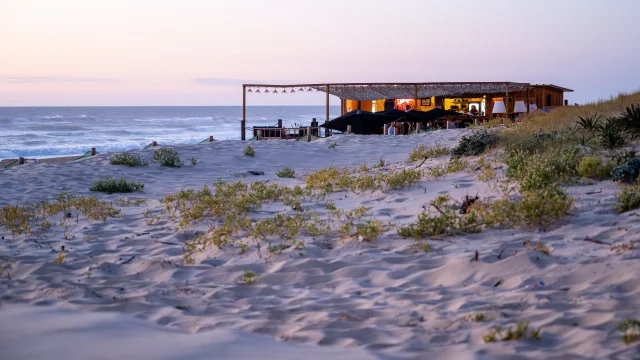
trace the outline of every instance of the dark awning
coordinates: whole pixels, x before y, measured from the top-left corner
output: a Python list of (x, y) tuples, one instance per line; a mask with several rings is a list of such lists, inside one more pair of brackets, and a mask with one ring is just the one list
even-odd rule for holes
[(398, 120), (397, 117), (360, 110), (354, 110), (330, 121), (320, 126), (330, 129), (346, 132), (348, 125), (351, 125), (351, 132), (357, 134), (373, 134), (382, 133), (382, 129), (384, 125)]

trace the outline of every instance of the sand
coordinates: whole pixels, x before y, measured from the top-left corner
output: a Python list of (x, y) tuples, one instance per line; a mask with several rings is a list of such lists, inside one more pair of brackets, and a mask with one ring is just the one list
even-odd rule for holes
[[(244, 143), (231, 141), (173, 147), (185, 160), (194, 155), (200, 162), (175, 169), (151, 165), (140, 169), (109, 165), (107, 154), (80, 161), (55, 164), (30, 164), (0, 171), (0, 205), (53, 200), (61, 191), (87, 195), (90, 181), (107, 175), (144, 181), (145, 191), (123, 197), (148, 199), (147, 205), (122, 207), (123, 216), (105, 223), (81, 220), (65, 241), (60, 232), (27, 241), (2, 232), (0, 255), (12, 258), (11, 280), (0, 280), (0, 347), (13, 359), (57, 359), (90, 358), (121, 359), (259, 359), (315, 358), (386, 359), (536, 359), (639, 358), (638, 346), (625, 346), (616, 327), (620, 320), (638, 317), (640, 282), (635, 272), (640, 266), (636, 250), (616, 251), (610, 246), (640, 240), (640, 211), (617, 215), (612, 209), (618, 186), (608, 181), (566, 188), (577, 199), (572, 215), (543, 229), (496, 229), (430, 241), (432, 252), (415, 252), (411, 240), (402, 239), (393, 230), (372, 242), (308, 240), (303, 257), (293, 247), (265, 262), (252, 251), (240, 257), (238, 248), (208, 251), (198, 256), (195, 266), (182, 265), (183, 237), (168, 219), (148, 226), (143, 213), (162, 214), (161, 196), (185, 188), (200, 188), (215, 181), (267, 181), (291, 185), (303, 183), (301, 179), (279, 179), (274, 172), (287, 165), (300, 173), (326, 166), (374, 165), (381, 157), (393, 168), (415, 167), (418, 163), (407, 163), (408, 152), (418, 144), (453, 146), (469, 130), (457, 129), (406, 136), (341, 136), (312, 142), (272, 141), (253, 143), (256, 157), (243, 156)], [(425, 177), (416, 187), (363, 194), (337, 193), (330, 196), (339, 208), (352, 209), (365, 204), (377, 219), (402, 224), (412, 222), (425, 204), (444, 192), (456, 199), (476, 194), (485, 199), (500, 196), (497, 188), (477, 180), (477, 171), (462, 171), (437, 179)], [(541, 328), (541, 340), (484, 343), (483, 337), (494, 325), (511, 326), (519, 321), (529, 321), (531, 327)], [(552, 252), (548, 255), (524, 248), (525, 241), (544, 242)], [(239, 283), (246, 268), (261, 275), (252, 286)], [(65, 264), (53, 264), (61, 245), (65, 245)], [(115, 200), (123, 195), (93, 194), (100, 199)], [(445, 162), (446, 158), (427, 160), (425, 168)], [(240, 176), (248, 170), (263, 171), (263, 176)], [(152, 149), (133, 152), (150, 159)], [(471, 321), (473, 315), (484, 314), (487, 321)], [(337, 148), (327, 146), (337, 139)]]

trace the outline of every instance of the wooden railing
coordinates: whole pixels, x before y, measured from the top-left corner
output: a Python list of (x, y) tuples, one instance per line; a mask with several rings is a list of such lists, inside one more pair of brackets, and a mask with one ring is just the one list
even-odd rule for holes
[(309, 126), (309, 127), (286, 128), (284, 127), (280, 128), (276, 127), (252, 127), (253, 136), (259, 140), (278, 139), (298, 139), (306, 137), (309, 142), (312, 136), (322, 137), (323, 133), (325, 138), (332, 135), (332, 131), (329, 129), (318, 127), (314, 127)]

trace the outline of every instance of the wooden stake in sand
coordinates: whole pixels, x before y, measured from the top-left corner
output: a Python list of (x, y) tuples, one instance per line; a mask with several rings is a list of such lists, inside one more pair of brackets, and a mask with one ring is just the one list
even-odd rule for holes
[(348, 134), (350, 135), (352, 131), (352, 125), (347, 125), (347, 134)]
[(21, 165), (25, 164), (25, 161), (24, 157), (19, 157), (18, 162), (19, 165)]
[(208, 141), (209, 142), (214, 142), (214, 140), (213, 136), (209, 136)]
[(93, 156), (95, 156), (97, 152), (96, 153), (96, 148), (94, 147), (92, 147), (90, 151), (90, 155)]
[(385, 124), (383, 130), (383, 135), (388, 135), (388, 133), (389, 125), (387, 124)]
[(152, 141), (152, 147), (157, 147), (157, 142), (156, 141)]
[(306, 132), (306, 134), (307, 142), (311, 142), (311, 127), (307, 127)]

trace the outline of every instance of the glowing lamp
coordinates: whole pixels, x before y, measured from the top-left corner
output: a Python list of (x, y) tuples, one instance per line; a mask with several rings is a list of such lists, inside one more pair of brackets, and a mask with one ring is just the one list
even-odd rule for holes
[(506, 115), (506, 110), (504, 102), (502, 100), (494, 102), (494, 105), (492, 113), (505, 113)]
[(514, 109), (514, 113), (523, 113), (527, 112), (527, 110), (526, 105), (524, 101), (516, 101), (515, 104)]

